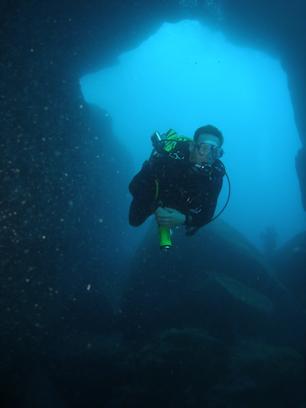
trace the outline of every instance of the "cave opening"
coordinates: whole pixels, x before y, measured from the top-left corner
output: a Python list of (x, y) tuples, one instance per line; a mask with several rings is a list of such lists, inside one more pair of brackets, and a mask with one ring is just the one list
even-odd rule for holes
[[(80, 79), (83, 96), (87, 103), (98, 105), (112, 117), (113, 133), (133, 158), (134, 169), (125, 169), (129, 178), (138, 171), (143, 161), (148, 158), (151, 150), (150, 136), (156, 129), (163, 133), (172, 127), (180, 134), (192, 137), (195, 129), (206, 124), (216, 125), (225, 136), (223, 161), (231, 180), (232, 194), (230, 202), (222, 218), (240, 231), (256, 246), (261, 247), (261, 234), (268, 227), (276, 230), (279, 246), (302, 230), (304, 216), (294, 162), (295, 155), (300, 146), (286, 75), (279, 61), (260, 50), (233, 45), (221, 31), (208, 27), (195, 20), (183, 20), (176, 23), (165, 23), (139, 46), (119, 56), (116, 64), (88, 74)], [(225, 182), (217, 210), (223, 206), (227, 195), (227, 186)]]

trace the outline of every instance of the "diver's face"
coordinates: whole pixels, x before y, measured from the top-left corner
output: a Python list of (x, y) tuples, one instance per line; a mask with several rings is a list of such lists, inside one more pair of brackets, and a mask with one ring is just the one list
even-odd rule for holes
[(197, 141), (197, 143), (194, 143), (193, 161), (198, 164), (211, 164), (215, 161), (216, 157), (215, 156), (215, 152), (216, 146), (206, 142), (207, 138), (206, 136), (202, 136), (201, 134)]
[(207, 163), (211, 163), (214, 161), (213, 146), (210, 144), (208, 144), (203, 142), (197, 144), (198, 156), (201, 162)]

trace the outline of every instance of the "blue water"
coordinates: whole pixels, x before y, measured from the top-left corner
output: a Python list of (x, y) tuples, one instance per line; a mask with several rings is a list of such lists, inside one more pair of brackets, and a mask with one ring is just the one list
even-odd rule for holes
[[(305, 228), (305, 214), (302, 207), (294, 160), (297, 151), (301, 145), (294, 119), (292, 104), (287, 84), (287, 78), (279, 60), (259, 50), (239, 46), (230, 42), (222, 32), (207, 27), (194, 20), (184, 20), (175, 24), (165, 23), (153, 34), (136, 48), (119, 56), (117, 64), (81, 78), (82, 93), (88, 103), (96, 104), (106, 110), (112, 119), (115, 136), (126, 147), (133, 159), (135, 169), (127, 169), (131, 174), (137, 171), (151, 151), (150, 136), (155, 129), (164, 132), (172, 127), (179, 133), (192, 137), (196, 127), (207, 124), (214, 124), (224, 133), (224, 160), (232, 185), (231, 201), (222, 218), (240, 231), (257, 247), (261, 247), (261, 233), (270, 226), (277, 230), (279, 246)], [(228, 187), (225, 182), (218, 206), (219, 211), (226, 201)]]

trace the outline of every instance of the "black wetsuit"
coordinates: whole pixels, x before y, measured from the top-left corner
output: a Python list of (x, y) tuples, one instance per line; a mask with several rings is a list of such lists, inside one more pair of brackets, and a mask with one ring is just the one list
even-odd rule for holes
[(186, 231), (191, 233), (209, 222), (214, 214), (216, 207), (218, 196), (222, 187), (223, 179), (225, 172), (224, 166), (220, 160), (217, 160), (211, 165), (200, 166), (190, 162), (189, 155), (189, 142), (178, 142), (174, 152), (168, 153), (154, 154), (149, 160), (145, 161), (139, 173), (134, 177), (129, 185), (129, 190), (133, 197), (129, 213), (129, 223), (134, 226), (139, 226), (160, 206), (173, 208), (181, 212), (186, 215)]

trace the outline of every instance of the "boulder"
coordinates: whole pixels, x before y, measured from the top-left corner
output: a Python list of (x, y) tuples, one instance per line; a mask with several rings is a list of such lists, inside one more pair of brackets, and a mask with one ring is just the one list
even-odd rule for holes
[(153, 223), (142, 245), (138, 250), (130, 266), (130, 271), (122, 297), (121, 308), (124, 318), (123, 325), (125, 332), (129, 335), (149, 336), (153, 333), (164, 329), (194, 327), (206, 329), (211, 335), (234, 342), (238, 336), (254, 336), (263, 335), (271, 339), (286, 341), (288, 337), (288, 319), (283, 318), (284, 314), (292, 317), (295, 312), (286, 288), (278, 282), (265, 262), (263, 256), (239, 233), (231, 226), (219, 221), (206, 226), (192, 237), (187, 237), (182, 230), (176, 230), (172, 236), (173, 246), (168, 253), (160, 252), (156, 227)]

